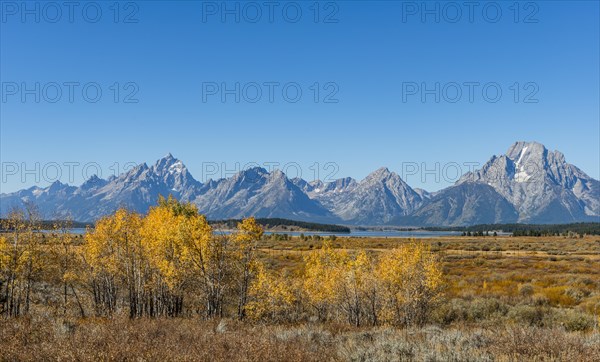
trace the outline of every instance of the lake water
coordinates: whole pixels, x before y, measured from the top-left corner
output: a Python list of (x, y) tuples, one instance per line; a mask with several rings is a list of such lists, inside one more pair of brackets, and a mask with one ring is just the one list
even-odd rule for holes
[[(353, 230), (349, 233), (323, 232), (305, 231), (307, 232), (264, 232), (268, 235), (275, 233), (276, 234), (286, 234), (292, 236), (299, 236), (303, 233), (305, 236), (314, 235), (318, 235), (324, 237), (334, 235), (338, 237), (368, 237), (391, 238), (426, 238), (450, 236), (460, 236), (462, 232), (444, 231), (422, 231), (418, 230), (408, 231), (395, 231), (391, 230), (381, 231), (365, 231)], [(87, 229), (81, 228), (75, 228), (70, 231), (75, 234), (84, 234)], [(227, 234), (231, 233), (231, 231), (217, 231)]]
[[(449, 236), (461, 235), (461, 232), (441, 231), (368, 231), (363, 231), (353, 230), (349, 233), (309, 232), (278, 232), (275, 234), (287, 234), (293, 236), (298, 236), (303, 233), (305, 236), (312, 235), (329, 236), (333, 235), (341, 237), (364, 237), (395, 238), (425, 238)], [(272, 234), (269, 232), (265, 232), (265, 234)]]
[[(299, 236), (302, 234), (306, 236), (313, 235), (318, 235), (322, 237), (327, 237), (333, 235), (337, 237), (367, 237), (390, 238), (428, 238), (450, 236), (460, 236), (463, 232), (443, 231), (421, 231), (417, 230), (409, 231), (363, 231), (353, 230), (349, 233), (325, 232), (316, 232), (312, 231), (300, 232), (287, 232), (283, 231), (279, 232), (265, 232), (266, 235), (275, 234), (286, 234), (290, 236)], [(226, 234), (228, 234), (232, 231), (221, 231)]]

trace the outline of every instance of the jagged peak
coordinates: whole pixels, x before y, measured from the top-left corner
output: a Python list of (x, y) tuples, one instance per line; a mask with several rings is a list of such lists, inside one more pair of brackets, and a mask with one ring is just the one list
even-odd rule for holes
[(547, 148), (543, 144), (533, 141), (516, 141), (507, 151), (505, 155), (513, 161), (516, 162), (526, 154), (530, 155), (534, 155), (538, 157), (543, 157), (547, 152)]
[(61, 182), (58, 180), (57, 180), (53, 182), (45, 189), (48, 190), (50, 192), (54, 192), (69, 187), (69, 185)]
[(390, 171), (387, 167), (382, 167), (369, 174), (363, 181), (362, 179), (361, 183), (378, 182), (386, 182), (389, 180), (398, 180), (403, 183), (404, 182), (399, 175), (394, 172)]
[(96, 174), (94, 174), (85, 181), (82, 185), (82, 187), (86, 186), (87, 185), (91, 185), (96, 184), (100, 182), (105, 181)]
[(156, 161), (154, 165), (155, 172), (156, 171), (161, 171), (166, 170), (171, 167), (175, 165), (180, 164), (183, 168), (183, 163), (178, 159), (174, 157), (170, 152), (166, 156)]
[(99, 177), (98, 175), (94, 174), (85, 181), (79, 188), (80, 190), (85, 191), (91, 190), (96, 188), (101, 187), (109, 183), (110, 181), (105, 180)]
[(48, 187), (54, 187), (67, 186), (67, 185), (58, 180), (57, 180), (53, 182), (52, 182), (50, 186)]
[(258, 166), (250, 168), (240, 171), (241, 174), (268, 174), (268, 172), (265, 168)]
[(386, 167), (381, 167), (379, 168), (367, 176), (367, 178), (384, 178), (391, 175), (393, 173)]
[(268, 174), (268, 171), (261, 167), (258, 166), (246, 169), (237, 172), (231, 179), (231, 180), (236, 182), (245, 180), (251, 182), (256, 182), (261, 178)]

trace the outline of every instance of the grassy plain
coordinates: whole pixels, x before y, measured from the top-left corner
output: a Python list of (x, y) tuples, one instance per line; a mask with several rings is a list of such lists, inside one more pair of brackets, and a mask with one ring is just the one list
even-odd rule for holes
[[(600, 237), (534, 237), (490, 236), (486, 237), (448, 237), (419, 239), (429, 244), (442, 263), (446, 284), (443, 300), (434, 310), (428, 324), (423, 327), (396, 328), (385, 326), (370, 327), (308, 320), (297, 323), (269, 324), (228, 319), (203, 320), (191, 317), (130, 320), (121, 316), (112, 319), (60, 317), (49, 311), (15, 319), (0, 319), (0, 360), (168, 360), (323, 361), (599, 361), (600, 354)], [(259, 257), (270, 269), (291, 275), (299, 274), (304, 256), (321, 246), (322, 240), (305, 240), (295, 237), (286, 241), (266, 239), (259, 242)], [(378, 253), (410, 241), (399, 238), (338, 238), (332, 241), (333, 247), (348, 250), (351, 254), (365, 249), (370, 253)]]

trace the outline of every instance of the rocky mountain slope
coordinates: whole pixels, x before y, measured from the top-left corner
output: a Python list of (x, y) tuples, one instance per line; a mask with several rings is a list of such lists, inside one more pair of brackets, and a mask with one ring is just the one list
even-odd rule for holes
[(166, 196), (170, 194), (181, 200), (195, 203), (201, 212), (211, 219), (243, 218), (248, 216), (285, 218), (304, 221), (334, 223), (353, 225), (380, 225), (389, 224), (419, 226), (467, 225), (485, 223), (561, 223), (583, 221), (600, 221), (600, 182), (590, 177), (578, 168), (566, 162), (564, 155), (558, 151), (550, 152), (543, 145), (533, 142), (515, 142), (504, 155), (494, 156), (480, 169), (463, 175), (455, 185), (434, 193), (412, 188), (395, 173), (384, 167), (375, 171), (360, 181), (349, 178), (343, 178), (330, 182), (314, 181), (308, 182), (298, 178), (290, 180), (280, 171), (267, 172), (263, 167), (244, 170), (229, 178), (208, 181), (204, 184), (194, 179), (183, 163), (169, 154), (150, 166), (143, 163), (123, 174), (105, 180), (94, 176), (78, 187), (56, 182), (45, 188), (34, 187), (9, 194), (0, 194), (0, 216), (5, 216), (12, 207), (28, 202), (36, 203), (44, 218), (57, 218), (69, 216), (78, 221), (93, 221), (121, 207), (144, 213), (154, 204), (160, 195)]
[(576, 221), (590, 221), (597, 220), (600, 213), (600, 182), (590, 177), (578, 168), (566, 162), (563, 154), (557, 151), (552, 152), (547, 150), (543, 145), (535, 142), (515, 142), (504, 155), (494, 156), (479, 170), (463, 175), (457, 184), (470, 183), (487, 184), (510, 202), (518, 212), (518, 221), (525, 223), (558, 223)]

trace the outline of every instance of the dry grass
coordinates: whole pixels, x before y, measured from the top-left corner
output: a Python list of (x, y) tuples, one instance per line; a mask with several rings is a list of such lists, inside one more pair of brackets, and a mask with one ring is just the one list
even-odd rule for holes
[(262, 327), (250, 327), (231, 321), (211, 322), (188, 319), (148, 319), (131, 321), (127, 319), (104, 320), (96, 319), (83, 320), (78, 322), (50, 319), (24, 319), (3, 321), (1, 325), (0, 359), (8, 361), (35, 361), (58, 360), (91, 361), (105, 360), (116, 361), (128, 360), (149, 361), (182, 361), (186, 360), (203, 361), (280, 361), (285, 360), (308, 361), (318, 361), (320, 356), (326, 356), (327, 349), (320, 346), (314, 347), (306, 336), (301, 336), (288, 340), (281, 340), (275, 337), (274, 332)]
[(600, 334), (570, 333), (560, 329), (547, 329), (511, 326), (495, 328), (454, 328), (444, 329), (431, 326), (419, 329), (400, 330), (391, 328), (356, 329), (331, 325), (268, 326), (244, 324), (228, 320), (209, 322), (190, 319), (129, 320), (125, 319), (70, 321), (51, 319), (19, 319), (1, 322), (0, 327), (0, 360), (41, 361), (64, 360), (91, 361), (106, 360), (171, 361), (453, 361), (600, 361)]

